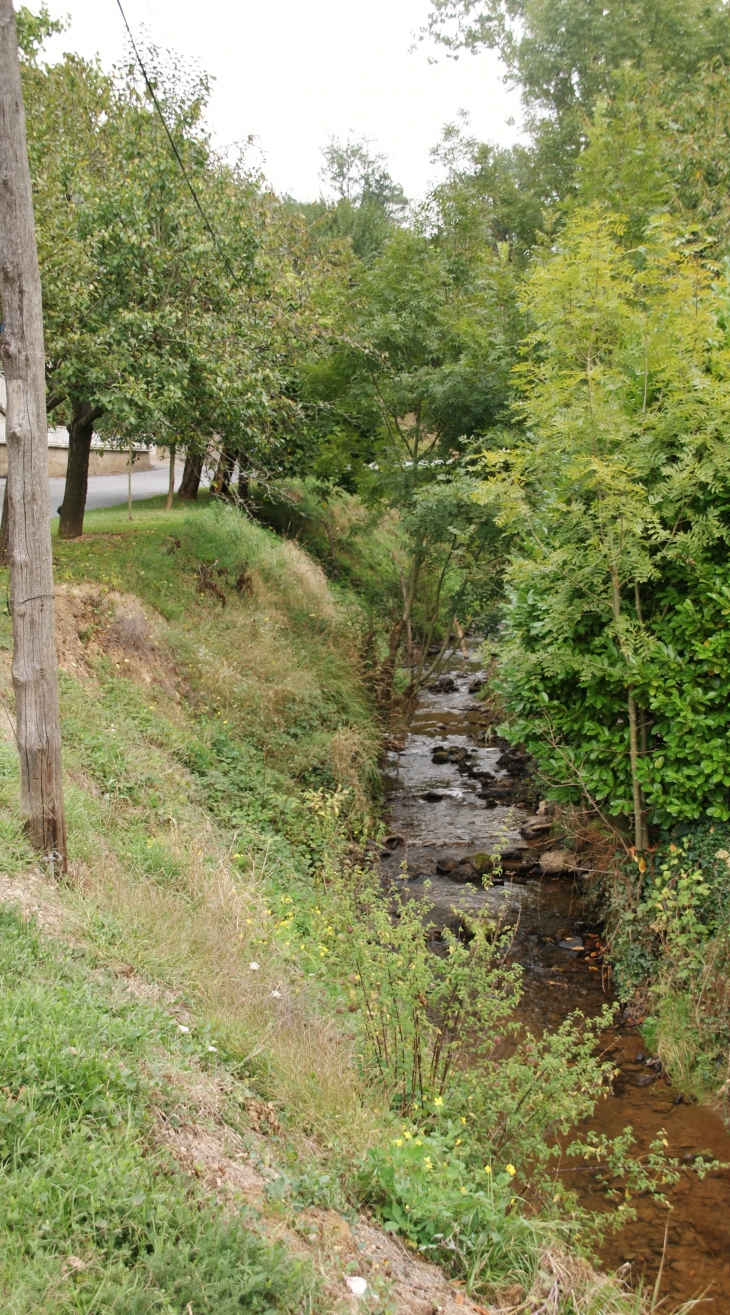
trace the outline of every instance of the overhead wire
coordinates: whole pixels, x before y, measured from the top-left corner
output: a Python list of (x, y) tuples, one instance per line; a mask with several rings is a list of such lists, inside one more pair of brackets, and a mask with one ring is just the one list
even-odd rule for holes
[(121, 15), (136, 59), (142, 73), (143, 78), (182, 174), (205, 227), (213, 241), (220, 258), (236, 287), (241, 287), (240, 282), (236, 275), (213, 227), (204, 210), (166, 120), (159, 102), (156, 93), (138, 49), (123, 7), (120, 0), (115, 0)]

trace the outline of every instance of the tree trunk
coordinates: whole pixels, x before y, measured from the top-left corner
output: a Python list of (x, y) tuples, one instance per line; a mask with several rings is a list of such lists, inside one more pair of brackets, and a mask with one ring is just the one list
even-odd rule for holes
[(230, 492), (231, 478), (233, 473), (234, 463), (234, 456), (224, 448), (221, 452), (215, 478), (213, 483), (212, 490), (215, 494), (225, 499), (229, 498)]
[(249, 473), (246, 469), (243, 462), (243, 457), (239, 455), (238, 496), (239, 505), (247, 506), (251, 495)]
[(0, 521), (0, 566), (9, 566), (8, 543), (8, 483), (6, 478), (3, 500), (2, 511), (2, 517)]
[(168, 491), (166, 505), (167, 512), (172, 509), (173, 502), (176, 448), (176, 444), (171, 444), (169, 450), (169, 474)]
[(413, 642), (411, 617), (407, 602), (407, 589), (405, 580), (402, 570), (400, 572), (400, 579), (404, 608), (404, 613), (408, 611), (406, 626), (406, 663), (410, 674), (412, 677), (413, 659)]
[(196, 500), (199, 489), (203, 467), (203, 454), (187, 451), (182, 479), (177, 495), (178, 500)]
[[(630, 683), (627, 689), (627, 702), (629, 722), (629, 744), (632, 791), (632, 802), (634, 818), (635, 850), (640, 853), (647, 848), (648, 842), (645, 814), (645, 804), (638, 773), (639, 751), (637, 730), (638, 724), (637, 707)], [(628, 656), (620, 629), (621, 608), (619, 583), (617, 569), (611, 567), (612, 605), (617, 634), (617, 639), (628, 668)]]
[(391, 630), (388, 655), (381, 666), (376, 694), (377, 703), (380, 708), (390, 705), (393, 695), (393, 688), (397, 656), (405, 624), (404, 617), (400, 617)]
[(87, 493), (89, 460), (94, 424), (102, 413), (101, 408), (92, 406), (87, 402), (76, 399), (72, 405), (72, 419), (69, 428), (69, 454), (63, 502), (60, 507), (59, 538), (66, 539), (79, 538), (83, 532), (83, 523)]
[(407, 627), (411, 617), (418, 581), (423, 560), (419, 552), (414, 558), (407, 590), (404, 595), (404, 599), (402, 615), (395, 624), (391, 632), (388, 654), (381, 667), (376, 695), (378, 705), (382, 708), (392, 703), (396, 663), (403, 633)]
[(635, 829), (635, 847), (638, 853), (647, 848), (647, 841), (643, 792), (639, 783), (638, 770), (639, 753), (637, 731), (637, 706), (631, 689), (629, 689), (628, 698), (629, 731), (633, 805)]
[(16, 703), (16, 732), (20, 766), (20, 807), (30, 840), (53, 867), (66, 868), (66, 833), (63, 801), (48, 473), (48, 451), (42, 306), (13, 0), (0, 0), (0, 271), (3, 316), (2, 351), (7, 387), (6, 430), (8, 481), (10, 597), (13, 631), (12, 673)]

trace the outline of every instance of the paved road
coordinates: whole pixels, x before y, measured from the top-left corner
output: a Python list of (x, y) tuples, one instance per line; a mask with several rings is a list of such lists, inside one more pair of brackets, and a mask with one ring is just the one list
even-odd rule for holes
[[(86, 509), (90, 510), (118, 505), (127, 502), (127, 474), (89, 476)], [(132, 495), (134, 501), (167, 493), (169, 474), (167, 466), (144, 471), (132, 472)], [(50, 492), (51, 514), (55, 516), (63, 498), (65, 483), (64, 478), (54, 478), (49, 480)], [(182, 476), (183, 467), (180, 465), (176, 467), (175, 479), (175, 490), (179, 487)], [(0, 479), (0, 506), (4, 491), (5, 479)]]

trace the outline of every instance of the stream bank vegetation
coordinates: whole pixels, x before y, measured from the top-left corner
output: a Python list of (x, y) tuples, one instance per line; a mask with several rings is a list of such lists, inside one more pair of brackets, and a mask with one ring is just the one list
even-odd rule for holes
[(654, 69), (616, 69), (592, 111), (571, 192), (534, 250), (519, 296), (529, 326), (514, 373), (517, 389), (510, 426), (483, 451), (480, 499), (493, 510), (511, 544), (494, 690), (509, 726), (507, 734), (532, 752), (546, 794), (562, 811), (567, 826), (575, 810), (601, 832), (591, 889), (607, 920), (616, 985), (624, 1002), (637, 993), (635, 1012), (674, 1078), (691, 1094), (726, 1096), (730, 1051), (725, 984), (729, 967), (722, 909), (727, 902), (730, 783), (727, 749), (728, 465), (727, 210), (716, 186), (727, 157), (717, 126), (728, 122), (727, 72), (720, 61), (679, 80), (670, 99)]
[[(572, 1017), (551, 1037), (514, 1036), (509, 1019), (520, 990), (519, 971), (505, 964), (505, 930), (476, 919), (467, 941), (446, 936), (437, 953), (424, 941), (422, 916), (394, 891), (387, 904), (366, 862), (376, 791), (372, 700), (358, 668), (357, 637), (367, 631), (368, 607), (353, 591), (330, 583), (304, 551), (215, 503), (167, 513), (154, 503), (137, 506), (132, 526), (119, 512), (90, 513), (86, 538), (55, 542), (67, 802), (72, 842), (68, 883), (55, 886), (37, 870), (18, 823), (13, 745), (3, 740), (3, 899), (11, 905), (0, 925), (8, 1045), (3, 1075), (2, 1290), (9, 1309), (184, 1311), (190, 1302), (259, 1313), (346, 1310), (345, 1274), (366, 1271), (372, 1311), (398, 1309), (398, 1288), (353, 1241), (365, 1210), (481, 1301), (518, 1300), (559, 1310), (634, 1310), (639, 1299), (577, 1257), (591, 1252), (603, 1227), (629, 1215), (634, 1192), (659, 1192), (680, 1170), (657, 1145), (641, 1163), (631, 1158), (630, 1133), (614, 1144), (574, 1146), (570, 1153), (610, 1167), (608, 1191), (621, 1184), (620, 1208), (591, 1218), (564, 1187), (556, 1141), (601, 1097), (611, 1067), (594, 1052), (601, 1021)], [(201, 564), (215, 570), (216, 592), (201, 585)], [(463, 1062), (476, 1045), (480, 1065)]]
[[(396, 888), (384, 899), (371, 869), (378, 832), (378, 753), (466, 629), (500, 639), (489, 660), (510, 737), (530, 750), (548, 797), (598, 826), (611, 859), (596, 877), (623, 999), (639, 991), (654, 1042), (688, 1091), (724, 1090), (730, 1068), (726, 995), (730, 812), (727, 750), (728, 478), (728, 16), (723, 4), (551, 5), (435, 0), (431, 31), (453, 47), (497, 46), (524, 92), (530, 140), (512, 151), (495, 150), (450, 124), (437, 150), (445, 180), (414, 207), (365, 143), (331, 143), (324, 176), (336, 199), (307, 205), (276, 197), (252, 168), (217, 158), (205, 129), (206, 77), (148, 49), (159, 99), (218, 238), (202, 227), (145, 88), (127, 65), (109, 76), (75, 55), (46, 66), (40, 46), (55, 24), (22, 11), (20, 31), (46, 327), (49, 414), (70, 427), (71, 464), (55, 555), (70, 877), (56, 888), (39, 871), (17, 816), (16, 754), (9, 735), (2, 745), (2, 902), (20, 906), (0, 922), (8, 1048), (3, 1075), (0, 1284), (10, 1310), (296, 1313), (352, 1309), (343, 1275), (367, 1273), (366, 1307), (383, 1314), (407, 1306), (396, 1270), (407, 1254), (435, 1259), (460, 1287), (440, 1295), (559, 1315), (642, 1310), (651, 1302), (587, 1264), (604, 1230), (628, 1220), (636, 1194), (657, 1194), (688, 1168), (667, 1160), (662, 1138), (637, 1160), (630, 1136), (570, 1144), (571, 1130), (605, 1093), (612, 1070), (596, 1050), (603, 1019), (570, 1016), (556, 1033), (532, 1039), (511, 1028), (521, 977), (507, 965), (507, 930), (472, 917), (467, 935), (425, 945), (421, 915)], [(120, 445), (156, 443), (186, 461), (178, 500), (83, 516), (93, 431)], [(606, 1207), (589, 1215), (565, 1186), (565, 1159), (589, 1166)], [(362, 1210), (407, 1243), (384, 1274), (365, 1240)]]

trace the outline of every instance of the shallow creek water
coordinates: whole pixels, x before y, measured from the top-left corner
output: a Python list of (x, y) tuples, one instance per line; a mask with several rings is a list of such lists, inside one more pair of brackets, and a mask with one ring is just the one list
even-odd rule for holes
[[(526, 845), (519, 831), (531, 813), (510, 799), (509, 773), (496, 765), (505, 746), (483, 741), (487, 720), (469, 685), (479, 673), (476, 651), (466, 660), (454, 659), (449, 669), (455, 689), (426, 691), (421, 697), (402, 751), (391, 753), (386, 775), (391, 831), (403, 840), (383, 862), (384, 875), (397, 879), (404, 861), (408, 869), (408, 891), (415, 895), (422, 890), (434, 907), (433, 921), (452, 922), (454, 905), (465, 910), (486, 905), (509, 924), (517, 924), (513, 955), (522, 965), (524, 977), (520, 1015), (533, 1031), (555, 1027), (574, 1008), (593, 1014), (613, 998), (601, 961), (600, 928), (592, 927), (580, 895), (579, 882), (567, 877), (547, 878), (530, 862), (539, 860), (539, 849), (528, 850), (519, 863), (505, 864), (505, 883), (486, 890), (460, 883), (436, 871), (437, 862)], [(670, 1154), (682, 1159), (711, 1151), (720, 1162), (730, 1162), (730, 1137), (721, 1119), (708, 1107), (676, 1101), (682, 1093), (660, 1078), (645, 1085), (653, 1071), (635, 1058), (646, 1049), (638, 1028), (619, 1024), (603, 1036), (619, 1071), (611, 1093), (598, 1103), (594, 1117), (585, 1125), (615, 1135), (631, 1124), (641, 1152), (665, 1128)], [(708, 1310), (718, 1315), (730, 1315), (730, 1171), (717, 1171), (701, 1182), (689, 1171), (667, 1195), (672, 1206), (661, 1294), (669, 1311), (682, 1300), (705, 1293)], [(667, 1210), (642, 1197), (635, 1199), (639, 1217), (608, 1242), (601, 1255), (604, 1266), (611, 1270), (630, 1262), (633, 1282), (643, 1274), (652, 1285), (660, 1264)], [(472, 773), (490, 773), (506, 796), (497, 806), (488, 806), (481, 794), (485, 782)], [(434, 763), (432, 755), (436, 746), (468, 752), (469, 769), (464, 771), (464, 758)], [(590, 1204), (592, 1175), (581, 1172), (580, 1195)], [(561, 949), (559, 942), (575, 936), (583, 942), (582, 950)]]

